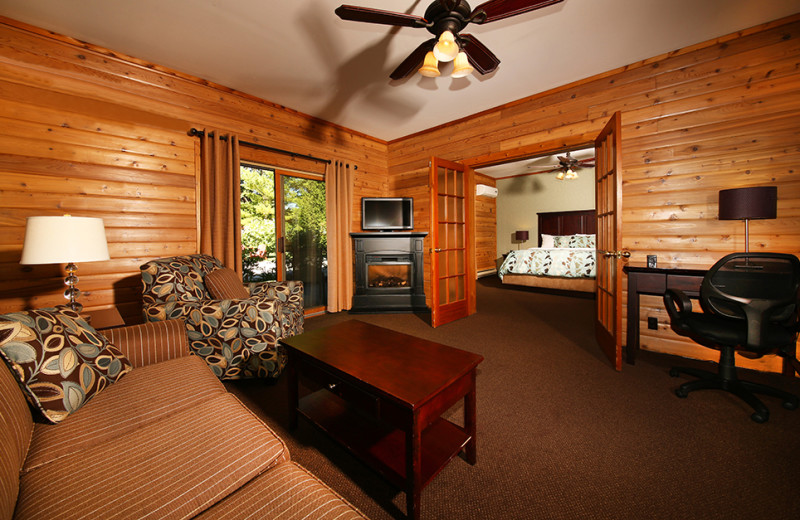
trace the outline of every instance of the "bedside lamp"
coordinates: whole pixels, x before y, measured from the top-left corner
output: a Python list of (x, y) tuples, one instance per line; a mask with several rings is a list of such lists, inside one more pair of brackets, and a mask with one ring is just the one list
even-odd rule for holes
[(749, 219), (775, 219), (777, 215), (777, 186), (762, 186), (754, 187), (728, 189), (719, 191), (719, 220), (745, 220), (745, 252), (749, 252)]
[(67, 263), (66, 270), (68, 274), (65, 280), (66, 288), (64, 295), (69, 301), (69, 307), (80, 313), (83, 307), (76, 299), (80, 296), (80, 292), (75, 285), (78, 279), (75, 273), (77, 269), (76, 262), (104, 261), (110, 259), (103, 222), (101, 218), (65, 216), (40, 216), (28, 217), (22, 255), (20, 263), (24, 265)]
[(520, 244), (519, 248), (517, 249), (521, 248), (521, 244), (529, 239), (529, 231), (525, 230), (515, 231), (515, 240), (519, 242)]

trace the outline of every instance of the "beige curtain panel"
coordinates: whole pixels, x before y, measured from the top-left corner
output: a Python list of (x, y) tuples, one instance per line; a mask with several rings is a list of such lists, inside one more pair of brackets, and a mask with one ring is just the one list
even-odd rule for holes
[(337, 312), (351, 308), (353, 289), (353, 268), (351, 239), (349, 234), (352, 221), (353, 177), (350, 165), (340, 161), (334, 161), (326, 169), (327, 231), (328, 281), (328, 296), (327, 311), (332, 312)]
[(231, 134), (225, 135), (207, 128), (201, 138), (201, 143), (200, 218), (200, 253), (216, 257), (227, 267), (234, 270), (241, 278), (242, 275), (240, 207), (240, 166), (238, 138)]

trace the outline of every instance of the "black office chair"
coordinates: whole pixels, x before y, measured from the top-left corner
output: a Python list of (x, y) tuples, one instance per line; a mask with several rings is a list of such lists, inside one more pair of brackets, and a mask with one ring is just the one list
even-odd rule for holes
[(681, 291), (669, 289), (663, 297), (671, 321), (671, 326), (678, 334), (689, 336), (699, 344), (721, 350), (718, 373), (687, 367), (673, 367), (669, 372), (674, 378), (683, 372), (699, 379), (682, 384), (676, 391), (676, 395), (685, 399), (690, 391), (705, 389), (721, 389), (732, 393), (748, 403), (755, 411), (751, 416), (753, 421), (763, 423), (769, 419), (769, 410), (753, 393), (758, 393), (781, 398), (785, 409), (793, 410), (798, 407), (798, 396), (769, 386), (737, 379), (734, 353), (736, 349), (755, 357), (770, 353), (776, 353), (791, 360), (794, 369), (800, 374), (800, 369), (795, 350), (798, 333), (798, 309), (800, 305), (800, 261), (795, 255), (774, 253), (734, 253), (721, 258), (705, 275), (700, 292), (700, 303), (704, 312), (693, 312), (691, 300)]

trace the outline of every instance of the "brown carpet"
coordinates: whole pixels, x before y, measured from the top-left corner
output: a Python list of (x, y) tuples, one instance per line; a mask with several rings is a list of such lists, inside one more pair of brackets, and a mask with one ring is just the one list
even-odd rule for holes
[[(485, 357), (478, 374), (478, 462), (474, 467), (457, 457), (422, 492), (423, 519), (771, 519), (800, 518), (800, 411), (786, 411), (775, 398), (763, 398), (772, 415), (766, 425), (751, 422), (749, 408), (735, 397), (716, 391), (697, 392), (682, 400), (672, 393), (681, 380), (668, 377), (671, 356), (642, 352), (634, 367), (625, 363), (621, 373), (613, 370), (595, 342), (593, 328), (594, 300), (501, 286), (494, 277), (478, 281), (478, 314), (434, 330), (416, 315), (366, 315), (332, 314), (306, 320), (307, 331), (349, 319), (357, 319), (481, 354)], [(404, 518), (405, 496), (302, 419), (295, 432), (287, 432), (286, 377), (271, 387), (257, 381), (242, 381), (226, 385), (285, 439), (294, 458), (374, 519)], [(800, 394), (800, 380), (746, 371), (743, 376)], [(445, 415), (459, 424), (463, 413), (458, 406)]]

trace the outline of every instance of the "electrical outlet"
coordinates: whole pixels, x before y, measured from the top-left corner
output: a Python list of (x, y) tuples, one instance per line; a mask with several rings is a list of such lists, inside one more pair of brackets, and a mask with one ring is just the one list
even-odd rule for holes
[(647, 320), (648, 329), (655, 330), (659, 329), (658, 328), (658, 319), (655, 317), (648, 317)]

